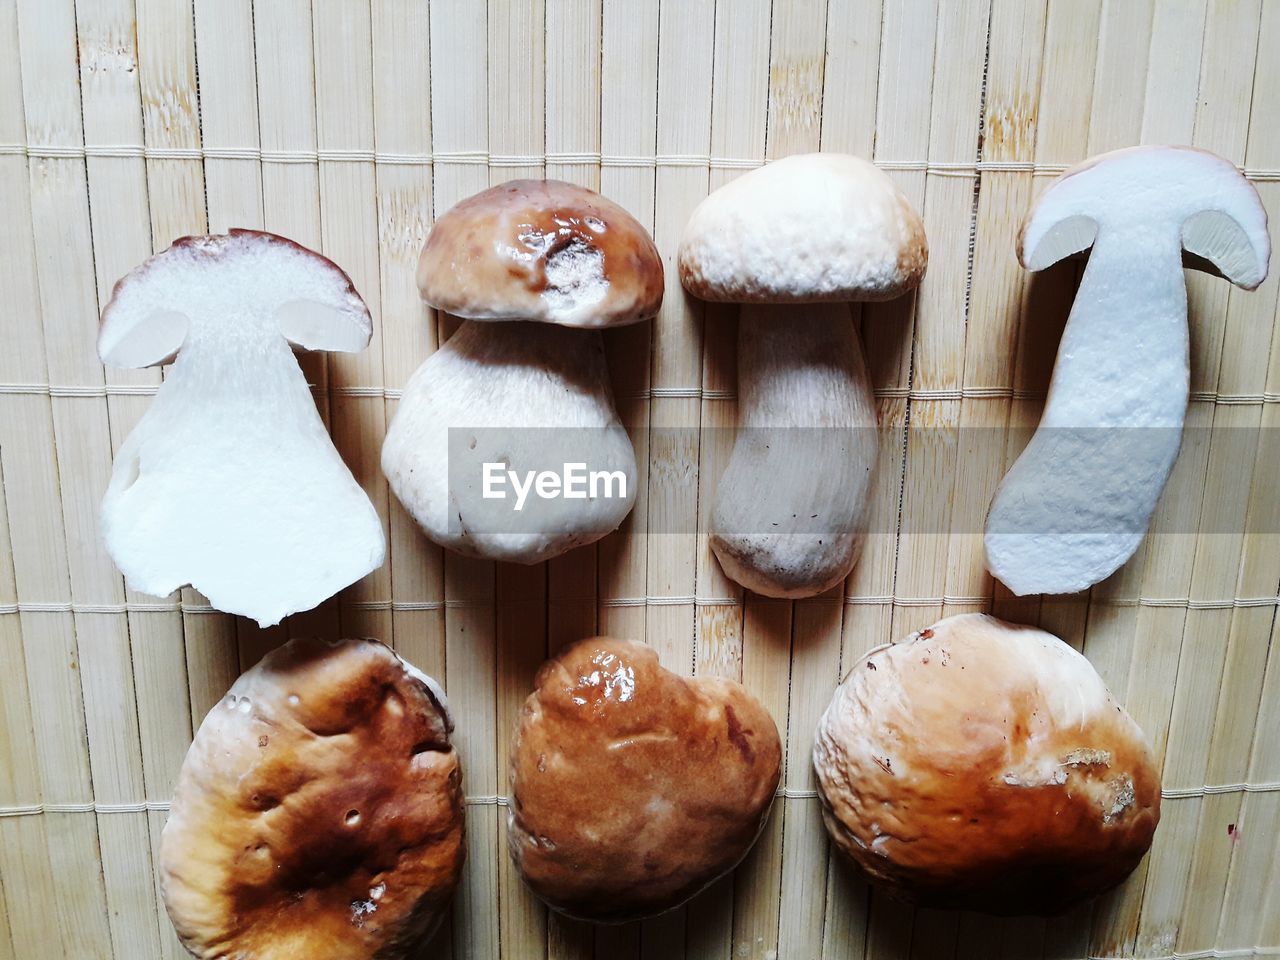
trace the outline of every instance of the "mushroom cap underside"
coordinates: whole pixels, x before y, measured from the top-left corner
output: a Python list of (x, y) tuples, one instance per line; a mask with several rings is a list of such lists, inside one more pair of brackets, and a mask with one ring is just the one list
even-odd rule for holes
[(1022, 226), (1018, 242), (1018, 259), (1028, 270), (1041, 270), (1064, 258), (1088, 250), (1102, 232), (1122, 233), (1135, 256), (1175, 241), (1185, 250), (1184, 266), (1215, 273), (1244, 288), (1253, 290), (1267, 277), (1271, 249), (1266, 211), (1255, 188), (1230, 161), (1203, 149), (1181, 146), (1138, 146), (1097, 155), (1065, 171), (1041, 195)]
[(182, 237), (116, 282), (110, 299), (104, 308), (98, 338), (98, 354), (109, 366), (142, 367), (169, 362), (191, 337), (222, 338), (232, 347), (256, 338), (278, 336), (303, 349), (356, 352), (367, 347), (373, 329), (370, 314), (347, 274), (331, 260), (285, 237), (257, 230), (233, 229), (226, 234)]

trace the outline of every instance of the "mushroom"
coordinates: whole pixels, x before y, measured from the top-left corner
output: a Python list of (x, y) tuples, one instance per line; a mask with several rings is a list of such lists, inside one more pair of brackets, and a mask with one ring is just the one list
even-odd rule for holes
[(742, 585), (765, 596), (795, 598), (817, 595), (842, 581), (854, 567), (861, 550), (878, 447), (874, 398), (859, 335), (843, 302), (891, 300), (916, 287), (925, 271), (929, 252), (922, 222), (895, 184), (871, 162), (841, 154), (809, 154), (784, 158), (727, 183), (699, 204), (686, 225), (679, 249), (679, 274), (686, 291), (704, 300), (750, 304), (826, 304), (819, 306), (753, 306), (741, 311), (738, 336), (739, 432), (719, 489), (710, 524), (711, 545), (727, 575)]
[(635, 503), (635, 453), (613, 404), (600, 328), (637, 322), (656, 315), (662, 300), (663, 272), (657, 249), (641, 225), (622, 208), (588, 189), (561, 182), (520, 180), (499, 185), (460, 202), (439, 218), (427, 239), (418, 267), (418, 284), (426, 303), (468, 320), (410, 377), (382, 449), (382, 466), (394, 493), (433, 541), (469, 556), (526, 563), (540, 562), (596, 540), (617, 528)]
[(736, 682), (719, 678), (688, 678), (664, 669), (652, 647), (633, 641), (598, 636), (570, 646), (543, 666), (522, 709), (512, 743), (508, 848), (518, 872), (534, 892), (560, 913), (597, 922), (623, 922), (675, 909), (733, 867), (748, 853), (764, 826), (780, 779), (782, 749), (776, 726), (764, 706)]
[(1018, 259), (1033, 272), (1093, 247), (1060, 344), (1044, 412), (1038, 429), (997, 490), (988, 515), (985, 540), (987, 566), (1015, 595), (1082, 591), (1113, 573), (1137, 548), (1178, 453), (1189, 391), (1189, 340), (1182, 250), (1191, 255), (1188, 266), (1214, 269), (1233, 283), (1252, 290), (1266, 278), (1270, 249), (1266, 214), (1257, 192), (1230, 162), (1206, 151), (1184, 147), (1137, 147), (1099, 155), (1066, 172), (1043, 192), (1021, 231)]
[(1120, 883), (1136, 867), (1151, 844), (1160, 814), (1160, 775), (1145, 734), (1114, 699), (1088, 659), (1056, 637), (1035, 628), (1010, 624), (979, 613), (950, 617), (899, 642), (876, 647), (854, 664), (817, 726), (813, 756), (824, 820), (835, 847), (891, 893), (924, 906), (1010, 915), (1059, 913)]
[(185, 758), (159, 848), (160, 889), (168, 912), (183, 946), (200, 958), (391, 960), (419, 956), (422, 943), (445, 915), (463, 867), (465, 814), (458, 755), (450, 743), (452, 723), (445, 697), (436, 683), (376, 640), (294, 640), (275, 650), (240, 677), (204, 719)]
[(103, 313), (97, 349), (104, 363), (140, 368), (176, 360), (143, 417), (120, 448), (101, 508), (102, 531), (107, 549), (133, 589), (161, 597), (188, 583), (204, 593), (214, 607), (271, 625), (293, 612), (310, 609), (383, 564), (386, 543), (380, 518), (331, 443), (291, 347), (352, 352), (365, 348), (371, 336), (370, 315), (347, 275), (330, 260), (283, 237), (251, 230), (233, 230), (224, 235), (181, 238), (119, 280)]

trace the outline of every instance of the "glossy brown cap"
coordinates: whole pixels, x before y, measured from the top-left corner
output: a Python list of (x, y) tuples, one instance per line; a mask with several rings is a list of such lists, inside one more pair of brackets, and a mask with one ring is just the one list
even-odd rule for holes
[(459, 761), (449, 741), (450, 724), (444, 700), (433, 683), (376, 640), (351, 640), (335, 643), (293, 640), (241, 676), (204, 720), (184, 762), (160, 850), (161, 887), (166, 907), (182, 942), (196, 957), (295, 960), (301, 957), (400, 960), (418, 946), (445, 913), (463, 864), (465, 823)]
[(663, 265), (655, 245), (641, 224), (620, 206), (591, 190), (561, 181), (512, 180), (458, 202), (434, 223), (418, 263), (417, 280), (424, 301), (458, 317), (485, 320), (532, 320), (584, 327), (602, 327), (634, 323), (656, 315), (663, 296)]
[(1089, 661), (1071, 647), (1044, 631), (974, 614), (948, 618), (897, 643), (875, 648), (854, 665), (819, 723), (813, 756), (826, 826), (836, 847), (892, 893), (927, 906), (1011, 915), (1059, 913), (1120, 883), (1137, 865), (1151, 844), (1160, 813), (1160, 776), (1143, 732), (1109, 693)]
[(511, 752), (510, 854), (527, 885), (556, 910), (583, 919), (618, 923), (675, 908), (738, 863), (749, 850), (764, 824), (780, 778), (781, 745), (776, 727), (765, 708), (738, 683), (721, 679), (684, 677), (663, 669), (653, 649), (633, 641), (597, 637), (574, 645), (543, 666), (521, 713)]

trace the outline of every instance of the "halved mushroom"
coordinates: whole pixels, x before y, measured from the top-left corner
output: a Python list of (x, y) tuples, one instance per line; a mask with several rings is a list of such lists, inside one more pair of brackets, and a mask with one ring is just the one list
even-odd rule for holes
[(107, 364), (140, 368), (177, 358), (148, 409), (120, 449), (101, 508), (102, 531), (107, 549), (133, 589), (161, 597), (188, 583), (204, 593), (214, 607), (271, 625), (293, 612), (310, 609), (382, 564), (386, 544), (380, 518), (331, 443), (291, 348), (355, 351), (366, 346), (371, 334), (370, 314), (345, 273), (329, 260), (280, 236), (248, 230), (233, 230), (227, 235), (182, 238), (119, 280), (103, 313), (98, 352)]
[[(419, 260), (418, 283), (426, 303), (469, 320), (411, 376), (385, 439), (381, 464), (394, 493), (432, 540), (465, 555), (525, 563), (537, 563), (598, 539), (618, 527), (634, 504), (636, 475), (634, 451), (614, 408), (601, 335), (595, 328), (639, 322), (655, 315), (661, 305), (663, 273), (658, 251), (640, 224), (619, 206), (588, 190), (561, 181), (506, 182), (460, 202), (436, 221)], [(535, 477), (549, 474), (581, 479), (583, 496), (568, 493), (567, 484), (530, 489)]]
[(1024, 266), (1034, 271), (1093, 246), (1061, 343), (1039, 429), (1001, 483), (989, 511), (985, 541), (988, 569), (1017, 595), (1080, 591), (1110, 575), (1136, 551), (1179, 450), (1189, 391), (1189, 341), (1182, 250), (1209, 263), (1231, 282), (1250, 290), (1266, 278), (1270, 249), (1266, 214), (1256, 191), (1231, 163), (1206, 151), (1183, 147), (1137, 147), (1100, 155), (1063, 174), (1043, 193), (1023, 228), (1018, 255)]
[(860, 339), (844, 302), (891, 300), (917, 286), (927, 265), (927, 244), (921, 219), (892, 181), (875, 166), (856, 157), (837, 154), (811, 154), (784, 158), (730, 182), (707, 197), (692, 213), (678, 249), (681, 280), (688, 292), (705, 300), (751, 304), (826, 304), (745, 309), (740, 317), (738, 340), (739, 434), (720, 486), (711, 521), (711, 544), (726, 573), (742, 585), (765, 596), (799, 598), (819, 594), (846, 578), (861, 551), (878, 445), (874, 399)]

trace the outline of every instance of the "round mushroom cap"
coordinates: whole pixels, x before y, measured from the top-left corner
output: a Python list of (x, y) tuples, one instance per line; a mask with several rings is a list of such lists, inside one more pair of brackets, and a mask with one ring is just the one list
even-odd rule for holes
[(376, 640), (349, 640), (332, 643), (294, 639), (245, 673), (204, 719), (184, 762), (160, 850), (160, 883), (166, 907), (183, 944), (197, 957), (293, 960), (300, 957), (399, 960), (419, 945), (445, 913), (464, 859), (464, 816), (459, 761), (449, 741), (451, 722), (439, 687)]
[(425, 302), (458, 317), (481, 320), (532, 320), (586, 328), (629, 324), (655, 316), (663, 297), (663, 267), (657, 248), (641, 224), (619, 205), (588, 189), (561, 181), (515, 180), (496, 186), (459, 202), (436, 221), (422, 251), (417, 270), (417, 283)]
[(680, 281), (688, 292), (704, 300), (744, 303), (797, 303), (827, 301), (881, 301), (895, 298), (917, 286), (927, 267), (928, 247), (923, 222), (894, 182), (873, 164), (848, 154), (817, 153), (786, 157), (749, 172), (714, 191), (695, 208), (683, 232), (678, 255)]
[(683, 677), (661, 668), (656, 652), (642, 643), (601, 637), (584, 640), (543, 665), (521, 713), (511, 751), (510, 853), (526, 884), (554, 910), (592, 921), (619, 922), (664, 912), (684, 902), (742, 860), (763, 828), (780, 778), (781, 745), (775, 724), (764, 707), (737, 683), (722, 679)]
[(99, 356), (106, 364), (123, 367), (142, 367), (171, 362), (182, 347), (192, 340), (269, 339), (281, 337), (301, 349), (358, 352), (368, 346), (373, 328), (369, 312), (346, 272), (326, 257), (287, 238), (258, 230), (232, 229), (226, 234), (181, 237), (118, 280), (102, 313), (98, 339)]
[(1102, 223), (1113, 237), (1124, 232), (1124, 245), (1154, 250), (1173, 241), (1186, 249), (1185, 267), (1215, 273), (1246, 289), (1255, 289), (1267, 276), (1271, 250), (1267, 211), (1255, 187), (1231, 161), (1203, 149), (1186, 146), (1141, 145), (1098, 154), (1066, 170), (1042, 192), (1022, 226), (1018, 240), (1018, 260), (1030, 270), (1041, 270), (1065, 257), (1079, 253), (1093, 245)]
[(874, 649), (855, 664), (820, 721), (813, 752), (826, 827), (836, 846), (889, 891), (924, 905), (1010, 915), (1059, 913), (1120, 883), (1135, 867), (1149, 847), (1159, 818), (1160, 778), (1145, 737), (1083, 656), (1049, 633), (976, 614), (948, 618), (897, 643)]

